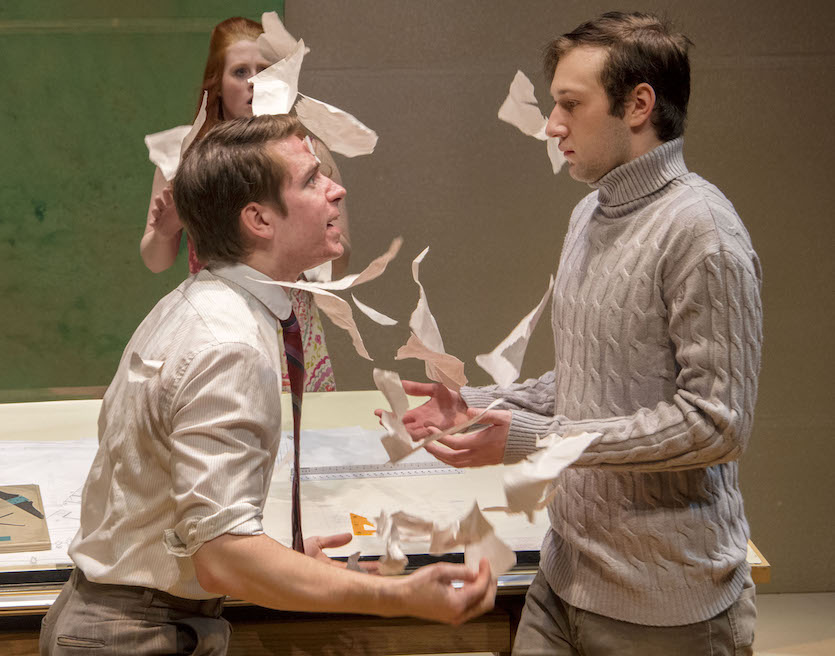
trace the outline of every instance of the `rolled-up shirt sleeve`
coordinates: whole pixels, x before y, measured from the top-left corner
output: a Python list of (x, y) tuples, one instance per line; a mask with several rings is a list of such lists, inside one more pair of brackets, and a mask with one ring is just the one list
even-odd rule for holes
[(262, 533), (262, 514), (280, 436), (280, 380), (273, 365), (265, 355), (247, 344), (226, 343), (207, 347), (181, 365), (180, 381), (171, 400), (170, 467), (176, 524), (165, 530), (164, 538), (167, 549), (176, 556), (191, 556), (204, 543), (224, 534), (253, 535)]

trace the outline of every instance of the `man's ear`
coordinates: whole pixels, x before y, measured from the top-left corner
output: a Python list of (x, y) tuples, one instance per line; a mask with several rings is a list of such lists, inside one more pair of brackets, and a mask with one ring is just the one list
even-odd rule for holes
[(250, 202), (242, 209), (240, 214), (241, 228), (245, 235), (251, 238), (262, 239), (271, 239), (274, 233), (275, 227), (274, 223), (277, 218), (276, 213), (266, 206), (256, 202)]
[(650, 121), (652, 112), (655, 106), (656, 98), (655, 92), (651, 85), (647, 83), (639, 83), (632, 91), (626, 109), (626, 115), (629, 127), (638, 128), (642, 127)]

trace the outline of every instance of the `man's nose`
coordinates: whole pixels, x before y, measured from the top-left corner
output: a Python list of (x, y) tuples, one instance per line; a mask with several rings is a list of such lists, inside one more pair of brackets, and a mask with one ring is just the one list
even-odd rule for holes
[(330, 186), (327, 193), (327, 198), (329, 202), (337, 202), (343, 199), (347, 193), (344, 187), (343, 187), (332, 180), (330, 180)]
[(567, 134), (567, 128), (563, 120), (558, 106), (551, 112), (546, 125), (546, 135), (550, 137), (564, 138)]

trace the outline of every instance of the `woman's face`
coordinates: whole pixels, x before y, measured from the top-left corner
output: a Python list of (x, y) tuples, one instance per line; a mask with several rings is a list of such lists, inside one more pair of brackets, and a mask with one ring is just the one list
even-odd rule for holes
[(252, 86), (247, 80), (268, 67), (269, 63), (261, 56), (259, 49), (254, 41), (246, 40), (241, 40), (228, 47), (226, 51), (221, 86), (221, 99), (224, 118), (228, 120), (252, 115), (252, 99), (253, 95)]

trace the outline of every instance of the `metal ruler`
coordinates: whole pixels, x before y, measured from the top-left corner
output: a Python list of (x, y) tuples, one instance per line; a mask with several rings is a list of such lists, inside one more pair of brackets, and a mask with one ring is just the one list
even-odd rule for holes
[(306, 467), (300, 467), (300, 477), (302, 481), (309, 480), (335, 480), (355, 478), (370, 478), (411, 476), (445, 474), (461, 474), (460, 470), (440, 462), (417, 462), (413, 463), (385, 464), (345, 465)]

